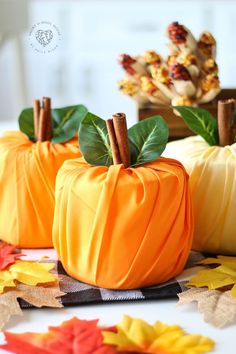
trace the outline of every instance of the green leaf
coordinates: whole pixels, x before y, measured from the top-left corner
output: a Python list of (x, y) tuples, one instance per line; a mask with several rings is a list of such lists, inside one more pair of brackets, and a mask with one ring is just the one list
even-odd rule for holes
[(152, 161), (157, 159), (165, 149), (168, 139), (168, 129), (167, 125), (161, 116), (153, 116), (142, 121), (136, 124), (128, 130), (129, 144), (130, 146), (132, 167)]
[(33, 112), (33, 108), (25, 108), (21, 113), (18, 120), (19, 122), (19, 127), (22, 132), (28, 136), (30, 140), (35, 140), (34, 133), (34, 123)]
[(109, 141), (108, 134), (105, 121), (92, 113), (88, 112), (86, 116), (81, 123), (79, 134), (79, 139), (80, 149), (85, 159), (89, 164), (97, 166), (110, 166), (113, 162), (112, 157), (112, 153)]
[(218, 132), (217, 121), (207, 110), (200, 108), (184, 106), (175, 106), (174, 109), (179, 112), (182, 117), (187, 125), (193, 132), (202, 136), (205, 140), (210, 146), (214, 145), (218, 145)]
[[(52, 109), (51, 111), (52, 127), (52, 136), (51, 143), (61, 143), (65, 141), (70, 140), (75, 134), (78, 130), (81, 122), (87, 113), (87, 108), (82, 105), (77, 105), (73, 106), (68, 106), (68, 107)], [(20, 130), (28, 136), (31, 140), (35, 140), (34, 131), (34, 127), (33, 108), (27, 108), (20, 113), (19, 120), (19, 124)]]
[(62, 108), (56, 109), (52, 109), (52, 124), (53, 126), (51, 143), (60, 143), (71, 139), (79, 129), (81, 122), (87, 113), (87, 108), (82, 105), (77, 105), (75, 106), (70, 106)]

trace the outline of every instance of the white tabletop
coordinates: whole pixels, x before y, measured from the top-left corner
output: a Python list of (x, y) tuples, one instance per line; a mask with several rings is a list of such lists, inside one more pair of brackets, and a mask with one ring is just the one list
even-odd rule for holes
[[(121, 320), (123, 315), (127, 314), (133, 317), (138, 317), (152, 323), (158, 320), (162, 321), (168, 324), (179, 324), (188, 332), (192, 334), (200, 334), (211, 337), (216, 343), (216, 348), (214, 353), (219, 354), (235, 354), (236, 320), (234, 324), (223, 329), (217, 329), (207, 324), (203, 320), (202, 315), (198, 313), (196, 303), (183, 306), (177, 306), (177, 299), (171, 300), (145, 301), (107, 303), (103, 304), (83, 305), (58, 309), (31, 309), (23, 310), (23, 316), (19, 317), (14, 316), (8, 323), (4, 330), (15, 332), (22, 332), (29, 331), (42, 332), (47, 331), (48, 325), (58, 325), (62, 322), (69, 319), (74, 316), (83, 319), (100, 319), (100, 325), (112, 325), (116, 324)], [(16, 122), (8, 123), (3, 122), (0, 126), (0, 133), (6, 129), (10, 130), (17, 127)], [(0, 343), (4, 343), (4, 336), (0, 332)], [(0, 349), (1, 354), (6, 352)]]
[[(209, 325), (204, 322), (201, 315), (197, 312), (195, 304), (180, 306), (176, 306), (178, 300), (160, 300), (154, 301), (108, 303), (96, 305), (91, 305), (71, 307), (60, 309), (31, 309), (23, 310), (23, 316), (12, 318), (5, 329), (14, 332), (21, 332), (28, 331), (43, 332), (47, 330), (48, 325), (58, 325), (62, 322), (76, 316), (81, 319), (100, 319), (100, 325), (112, 325), (116, 324), (121, 320), (123, 315), (127, 314), (133, 317), (139, 317), (151, 323), (160, 320), (168, 324), (179, 324), (188, 332), (192, 334), (201, 334), (211, 337), (217, 344), (214, 353), (219, 354), (235, 354), (235, 341), (236, 329), (235, 325), (222, 329), (217, 329)], [(3, 343), (3, 335), (0, 333), (0, 343)], [(6, 352), (0, 350), (1, 354)]]

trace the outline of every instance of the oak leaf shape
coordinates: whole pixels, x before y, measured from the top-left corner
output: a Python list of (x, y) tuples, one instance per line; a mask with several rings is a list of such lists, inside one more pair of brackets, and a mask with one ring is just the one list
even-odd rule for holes
[[(4, 332), (6, 341), (6, 343), (0, 346), (0, 348), (19, 354), (116, 354), (117, 352), (113, 347), (103, 343), (103, 338), (101, 333), (105, 328), (100, 327), (97, 326), (98, 320), (82, 320), (75, 318), (69, 320), (64, 322), (58, 327), (49, 327), (49, 331), (46, 333), (32, 333), (30, 332), (18, 334), (8, 332)], [(114, 327), (106, 328), (106, 331), (115, 331)]]
[(140, 319), (134, 319), (125, 315), (121, 323), (117, 325), (117, 333), (115, 333), (104, 331), (103, 333), (104, 339), (104, 343), (116, 346), (118, 351), (125, 351), (135, 353), (166, 354), (197, 354), (210, 352), (214, 347), (214, 342), (209, 338), (198, 335), (189, 335), (183, 331), (181, 327), (175, 325), (169, 326), (158, 321), (151, 325)]
[(0, 270), (6, 269), (8, 266), (14, 263), (15, 263), (16, 259), (17, 258), (24, 255), (25, 254), (20, 253), (16, 253), (16, 247), (15, 247), (4, 242), (1, 242), (0, 240)]
[(57, 277), (48, 272), (53, 269), (55, 265), (54, 263), (41, 263), (19, 260), (18, 260), (13, 264), (8, 269), (0, 271), (0, 294), (3, 293), (5, 288), (16, 287), (17, 281), (25, 284), (34, 286), (35, 285), (45, 283), (51, 283), (57, 281)]
[(209, 290), (205, 288), (192, 288), (179, 294), (178, 293), (179, 300), (178, 305), (188, 304), (192, 302), (197, 302), (199, 312), (203, 315), (204, 321), (216, 327), (220, 328), (225, 326), (231, 323), (235, 322), (236, 314), (236, 303), (229, 291), (224, 292), (217, 290)]
[(51, 287), (36, 286), (32, 286), (23, 284), (18, 284), (16, 289), (7, 291), (3, 294), (0, 295), (0, 314), (1, 312), (0, 321), (0, 330), (2, 329), (11, 317), (11, 316), (16, 315), (22, 316), (23, 314), (18, 302), (17, 299), (20, 298), (26, 301), (32, 305), (36, 307), (42, 307), (44, 306), (56, 308), (63, 307), (63, 305), (58, 301), (57, 297), (63, 296), (65, 293), (61, 292), (57, 284)]
[(209, 290), (219, 289), (222, 288), (227, 287), (227, 291), (230, 286), (230, 293), (236, 301), (236, 257), (220, 256), (216, 258), (207, 258), (199, 262), (199, 264), (208, 265), (219, 265), (214, 268), (206, 269), (199, 271), (197, 275), (190, 279), (186, 286), (194, 286), (199, 288), (204, 287), (208, 287)]

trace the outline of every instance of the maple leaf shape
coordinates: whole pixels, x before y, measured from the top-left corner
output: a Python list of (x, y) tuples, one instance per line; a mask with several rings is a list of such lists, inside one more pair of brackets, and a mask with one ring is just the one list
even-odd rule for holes
[(53, 286), (31, 286), (23, 284), (18, 284), (17, 286), (17, 290), (23, 293), (23, 295), (18, 297), (23, 299), (32, 305), (39, 308), (43, 307), (47, 307), (60, 308), (64, 306), (59, 302), (57, 298), (65, 295), (65, 293), (60, 290), (58, 284), (54, 284)]
[(24, 255), (25, 254), (20, 253), (16, 253), (16, 247), (10, 245), (6, 243), (0, 241), (0, 270), (6, 269), (8, 266), (14, 263), (15, 263), (16, 259), (17, 258)]
[(236, 257), (219, 256), (216, 258), (207, 258), (198, 264), (211, 265), (215, 265), (220, 264), (219, 266), (210, 269), (206, 269), (199, 271), (197, 275), (190, 279), (190, 281), (185, 285), (190, 286), (194, 286), (199, 288), (206, 287), (210, 290), (218, 289), (226, 287), (231, 287), (230, 292), (236, 302)]
[(192, 302), (197, 302), (199, 312), (203, 314), (204, 321), (211, 324), (216, 327), (220, 328), (235, 321), (236, 315), (236, 303), (231, 295), (229, 291), (224, 292), (216, 290), (209, 290), (205, 288), (192, 288), (179, 294), (178, 293), (179, 300), (178, 305), (188, 304)]
[(12, 316), (15, 315), (22, 316), (23, 314), (18, 303), (17, 298), (23, 296), (23, 293), (19, 291), (19, 292), (14, 291), (10, 291), (0, 295), (0, 314), (1, 312), (0, 321), (0, 330), (2, 330), (2, 329)]
[(51, 287), (35, 286), (31, 286), (23, 284), (18, 284), (15, 290), (9, 290), (3, 294), (0, 295), (0, 311), (1, 315), (0, 320), (0, 331), (8, 321), (13, 315), (21, 315), (23, 314), (18, 302), (17, 299), (20, 298), (26, 301), (32, 305), (36, 307), (42, 307), (44, 306), (56, 308), (63, 307), (63, 305), (58, 301), (57, 297), (63, 296), (65, 293), (61, 292), (59, 288), (58, 284)]
[(0, 271), (0, 294), (3, 293), (4, 289), (10, 287), (16, 287), (16, 281), (29, 285), (35, 285), (45, 283), (49, 283), (58, 281), (57, 277), (48, 272), (53, 269), (55, 265), (54, 263), (41, 263), (19, 260), (18, 260), (6, 270)]
[(105, 329), (108, 331), (114, 331), (115, 327), (105, 328), (100, 328), (97, 326), (98, 320), (82, 320), (75, 318), (69, 320), (64, 322), (58, 327), (49, 327), (49, 331), (46, 333), (31, 333), (29, 332), (20, 334), (16, 334), (8, 332), (4, 332), (6, 341), (6, 344), (0, 345), (0, 348), (10, 351), (17, 354), (93, 354), (115, 354), (118, 352), (112, 347), (104, 344), (101, 332)]
[(193, 354), (206, 353), (212, 350), (214, 346), (214, 342), (209, 338), (197, 335), (189, 335), (184, 332), (181, 327), (176, 325), (172, 326), (166, 325), (158, 321), (152, 326), (140, 319), (134, 319), (124, 315), (122, 322), (117, 327), (117, 333), (107, 332), (103, 331), (104, 343), (116, 346), (119, 351), (123, 351), (139, 353), (162, 354)]

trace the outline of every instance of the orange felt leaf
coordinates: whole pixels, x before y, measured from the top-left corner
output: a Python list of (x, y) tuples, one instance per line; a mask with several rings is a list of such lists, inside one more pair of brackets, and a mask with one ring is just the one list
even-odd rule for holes
[(31, 333), (15, 334), (4, 331), (6, 344), (0, 345), (0, 349), (5, 349), (17, 354), (117, 354), (121, 352), (125, 354), (145, 353), (156, 354), (194, 354), (207, 353), (214, 348), (214, 342), (209, 338), (198, 335), (187, 335), (180, 326), (170, 326), (157, 322), (152, 326), (141, 320), (135, 319), (125, 316), (122, 322), (115, 327), (110, 327), (106, 328), (98, 327), (98, 320), (93, 320), (87, 321), (74, 318), (61, 324), (59, 327), (49, 327), (48, 333)]
[(6, 269), (8, 266), (14, 263), (15, 263), (16, 259), (17, 258), (24, 255), (21, 253), (16, 253), (16, 247), (10, 245), (6, 243), (0, 241), (0, 270)]
[(69, 320), (64, 322), (59, 327), (49, 327), (49, 331), (46, 333), (29, 333), (16, 334), (8, 332), (4, 332), (6, 341), (6, 344), (0, 345), (0, 348), (18, 354), (116, 354), (117, 352), (112, 345), (110, 346), (103, 343), (103, 338), (101, 332), (105, 330), (115, 332), (115, 327), (105, 328), (99, 327), (97, 326), (98, 320), (82, 320), (75, 318)]

